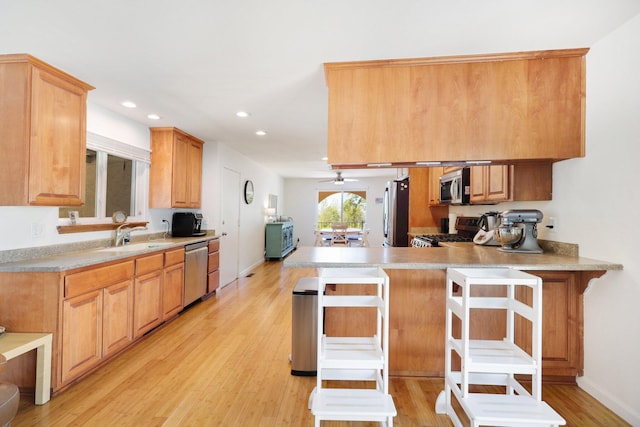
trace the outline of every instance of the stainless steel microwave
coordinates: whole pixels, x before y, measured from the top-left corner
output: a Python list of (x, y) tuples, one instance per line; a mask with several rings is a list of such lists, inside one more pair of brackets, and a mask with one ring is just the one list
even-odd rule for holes
[(464, 205), (470, 203), (470, 167), (465, 167), (445, 174), (440, 177), (440, 202), (455, 205)]

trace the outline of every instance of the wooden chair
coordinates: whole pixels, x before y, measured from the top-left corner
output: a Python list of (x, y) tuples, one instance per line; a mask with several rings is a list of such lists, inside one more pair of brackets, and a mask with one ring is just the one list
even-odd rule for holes
[(353, 247), (353, 246), (358, 247), (368, 247), (369, 245), (368, 237), (370, 230), (368, 229), (357, 235), (349, 236), (348, 237), (348, 246)]
[(324, 236), (320, 230), (316, 230), (314, 233), (316, 237), (315, 238), (314, 246), (331, 246), (332, 242), (332, 236)]
[(335, 222), (331, 224), (332, 228), (332, 245), (339, 244), (347, 245), (347, 240), (346, 233), (348, 225), (346, 222)]

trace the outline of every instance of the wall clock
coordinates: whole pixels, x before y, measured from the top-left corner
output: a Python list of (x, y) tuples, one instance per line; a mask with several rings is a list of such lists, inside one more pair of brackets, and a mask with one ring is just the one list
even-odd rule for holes
[(254, 196), (254, 188), (253, 184), (251, 180), (247, 180), (245, 183), (244, 188), (244, 199), (246, 204), (251, 204), (253, 200)]

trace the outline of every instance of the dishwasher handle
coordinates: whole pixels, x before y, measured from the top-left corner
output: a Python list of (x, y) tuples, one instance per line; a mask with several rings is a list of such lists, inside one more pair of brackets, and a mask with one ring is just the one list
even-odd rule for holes
[(199, 242), (185, 245), (185, 252), (190, 252), (196, 250), (200, 248), (204, 248), (208, 246), (208, 242), (206, 241), (201, 241), (203, 242)]

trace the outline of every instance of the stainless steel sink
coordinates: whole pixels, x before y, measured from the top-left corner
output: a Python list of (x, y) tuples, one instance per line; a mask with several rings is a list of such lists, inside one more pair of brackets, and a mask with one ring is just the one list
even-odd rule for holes
[(129, 252), (142, 251), (154, 249), (161, 249), (168, 246), (175, 244), (171, 242), (141, 242), (143, 243), (138, 243), (120, 246), (114, 247), (110, 247), (98, 249), (99, 252)]

